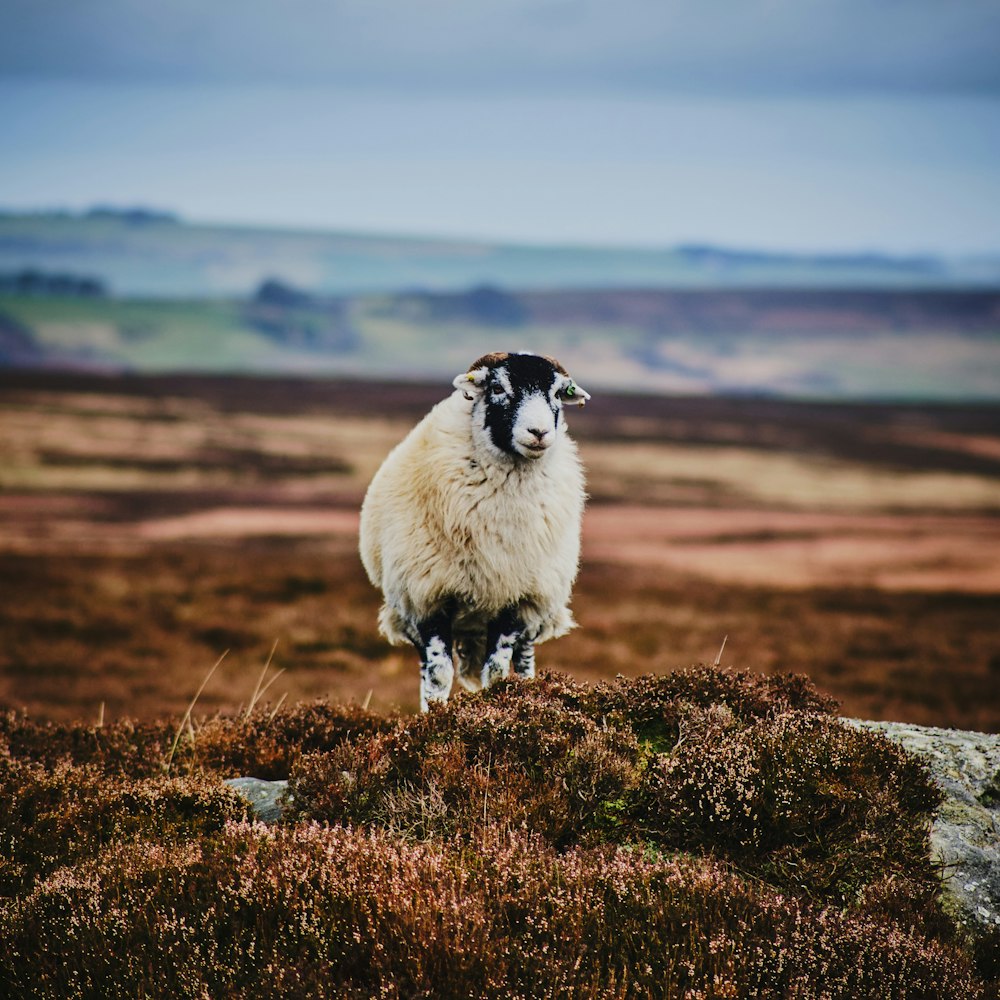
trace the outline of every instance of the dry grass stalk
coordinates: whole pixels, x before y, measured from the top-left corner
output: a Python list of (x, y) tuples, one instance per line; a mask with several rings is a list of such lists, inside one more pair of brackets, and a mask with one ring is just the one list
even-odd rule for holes
[(729, 634), (725, 635), (721, 645), (718, 653), (714, 661), (714, 666), (718, 668), (721, 664), (721, 659), (728, 639), (728, 635)]
[[(199, 698), (212, 676), (228, 654), (229, 650), (225, 650), (206, 675), (187, 708), (187, 709), (177, 728), (175, 736), (164, 767), (164, 771), (169, 771), (183, 732), (186, 726), (190, 727), (192, 712)], [(192, 742), (194, 739), (193, 726), (191, 730)]]
[(268, 717), (268, 722), (270, 723), (274, 721), (275, 717), (285, 701), (288, 693), (286, 690), (281, 696)]
[(243, 716), (246, 720), (250, 718), (258, 701), (275, 681), (285, 670), (280, 668), (275, 675), (266, 685), (263, 683), (272, 662), (278, 643), (278, 639), (275, 639), (249, 702)]

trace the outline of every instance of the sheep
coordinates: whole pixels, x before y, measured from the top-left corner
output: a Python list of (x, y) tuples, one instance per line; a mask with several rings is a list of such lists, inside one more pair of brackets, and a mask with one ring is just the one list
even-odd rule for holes
[(568, 606), (578, 568), (581, 522), (585, 498), (583, 469), (574, 443), (565, 430), (564, 405), (583, 406), (590, 397), (555, 360), (538, 354), (494, 352), (480, 358), (452, 381), (456, 391), (435, 406), (388, 455), (370, 483), (360, 513), (360, 556), (369, 578), (385, 597), (378, 619), (380, 632), (394, 645), (414, 644), (420, 655), (420, 711), (448, 700), (455, 676), (468, 691), (486, 688), (512, 671), (520, 678), (534, 677), (534, 644), (563, 635), (576, 625)]

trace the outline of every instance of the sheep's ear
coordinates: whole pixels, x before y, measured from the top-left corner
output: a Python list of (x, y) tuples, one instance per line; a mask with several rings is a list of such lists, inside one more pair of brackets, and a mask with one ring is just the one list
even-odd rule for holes
[(584, 406), (591, 397), (589, 393), (576, 383), (567, 375), (563, 377), (563, 383), (557, 392), (564, 405), (571, 405)]
[(460, 374), (453, 379), (453, 385), (458, 389), (462, 390), (468, 399), (473, 399), (482, 392), (489, 374), (489, 370), (485, 365)]

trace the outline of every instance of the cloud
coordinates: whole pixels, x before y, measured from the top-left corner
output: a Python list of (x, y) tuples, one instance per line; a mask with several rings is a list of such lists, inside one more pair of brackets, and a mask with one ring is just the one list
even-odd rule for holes
[(326, 0), (170, 0), (160, 4), (137, 0), (6, 0), (0, 11), (0, 75), (9, 77), (68, 77), (94, 80), (305, 84), (472, 93), (523, 92), (774, 93), (1000, 93), (1000, 4), (987, 0), (622, 0)]

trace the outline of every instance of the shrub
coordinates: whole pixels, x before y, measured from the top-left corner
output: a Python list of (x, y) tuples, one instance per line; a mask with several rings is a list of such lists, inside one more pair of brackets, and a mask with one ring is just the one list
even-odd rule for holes
[(538, 841), (518, 834), (471, 849), (440, 843), (410, 844), (384, 834), (308, 825), (278, 831), (233, 823), (219, 834), (169, 851), (141, 844), (107, 850), (91, 863), (55, 873), (0, 921), (8, 946), (0, 961), (0, 982), (12, 995), (46, 997), (99, 996), (384, 997), (743, 997), (776, 998), (976, 997), (980, 993), (966, 960), (955, 950), (898, 928), (810, 905), (740, 880), (710, 861), (689, 858), (653, 859), (623, 849), (571, 850), (561, 855)]
[[(831, 714), (831, 703), (804, 681), (698, 668), (669, 677), (617, 681), (591, 690), (555, 675), (498, 684), (482, 695), (463, 695), (421, 717), (385, 718), (320, 702), (273, 713), (198, 721), (164, 770), (178, 724), (54, 727), (7, 715), (0, 736), (0, 997), (542, 997), (975, 998), (984, 991), (937, 900), (926, 827), (938, 796), (920, 764), (879, 735), (842, 726)], [(247, 823), (248, 807), (220, 778), (246, 772), (274, 778), (290, 772), (294, 804), (274, 829)], [(996, 975), (984, 952), (978, 974)]]
[(9, 712), (0, 715), (0, 746), (5, 746), (12, 758), (38, 763), (50, 768), (61, 762), (92, 765), (108, 775), (152, 776), (161, 772), (172, 741), (176, 722), (140, 723), (126, 718), (105, 726), (37, 722), (21, 714)]
[(291, 783), (300, 818), (374, 827), (419, 840), (434, 836), (472, 841), (512, 829), (531, 831), (555, 847), (632, 839), (672, 849), (718, 853), (767, 883), (818, 898), (850, 901), (873, 879), (889, 871), (917, 883), (935, 882), (929, 861), (928, 826), (938, 794), (919, 762), (880, 736), (846, 727), (827, 714), (832, 705), (800, 678), (763, 678), (700, 667), (673, 676), (620, 680), (592, 691), (550, 674), (527, 686), (511, 679), (478, 697), (460, 696), (418, 719), (402, 720), (390, 731), (349, 740), (331, 754), (305, 755), (293, 769)]
[(680, 715), (680, 739), (671, 753), (658, 755), (647, 770), (641, 823), (644, 833), (665, 844), (690, 850), (716, 850), (773, 885), (803, 891), (813, 897), (850, 901), (875, 877), (891, 873), (917, 882), (934, 883), (937, 877), (928, 859), (930, 815), (941, 798), (920, 762), (882, 738), (819, 715), (787, 713), (741, 725), (728, 710), (716, 707), (689, 710)]
[(599, 685), (587, 699), (593, 713), (606, 717), (613, 717), (630, 726), (653, 751), (666, 751), (676, 743), (679, 737), (680, 716), (687, 706), (701, 707), (724, 706), (739, 722), (750, 722), (790, 712), (832, 713), (836, 706), (835, 700), (821, 693), (802, 675), (789, 674), (769, 676), (698, 666), (666, 675), (647, 675), (632, 679), (620, 677), (613, 683)]
[(270, 715), (263, 712), (235, 718), (217, 717), (202, 722), (198, 727), (195, 739), (186, 748), (180, 766), (214, 771), (228, 777), (251, 775), (268, 779), (287, 778), (294, 764), (303, 753), (328, 751), (338, 746), (347, 738), (371, 735), (386, 731), (394, 727), (395, 718), (369, 712), (357, 705), (335, 706), (324, 700), (316, 700)]
[(483, 837), (485, 831), (528, 830), (558, 846), (598, 839), (621, 824), (627, 798), (639, 783), (637, 742), (632, 734), (600, 724), (581, 708), (586, 690), (550, 675), (528, 686), (512, 680), (494, 686), (482, 696), (460, 696), (419, 718), (399, 722), (391, 731), (348, 741), (331, 754), (305, 756), (292, 770), (291, 791), (299, 807), (299, 818), (376, 827), (418, 839), (434, 836), (472, 840)]
[(0, 896), (21, 894), (54, 869), (91, 856), (105, 845), (139, 839), (166, 844), (197, 838), (220, 828), (229, 820), (244, 818), (250, 813), (246, 802), (216, 778), (204, 775), (111, 780), (92, 765), (76, 766), (64, 761), (50, 770), (41, 765), (0, 757), (0, 800), (5, 804), (0, 814)]
[(230, 717), (218, 716), (195, 721), (188, 732), (182, 732), (171, 759), (178, 724), (173, 720), (141, 724), (125, 718), (103, 726), (39, 723), (12, 712), (0, 716), (0, 747), (5, 744), (12, 758), (37, 762), (50, 768), (61, 762), (92, 766), (105, 774), (148, 778), (165, 772), (168, 762), (173, 773), (207, 771), (230, 777), (250, 774), (262, 778), (287, 778), (294, 761), (304, 752), (331, 750), (350, 736), (377, 733), (393, 727), (393, 718), (368, 712), (356, 705), (336, 706), (319, 699), (272, 715), (261, 712)]

